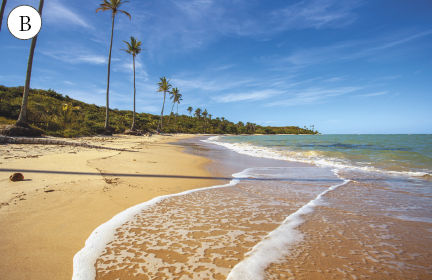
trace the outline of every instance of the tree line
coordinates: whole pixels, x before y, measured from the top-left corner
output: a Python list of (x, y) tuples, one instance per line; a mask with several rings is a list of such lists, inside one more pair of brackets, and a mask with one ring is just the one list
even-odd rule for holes
[[(191, 107), (187, 108), (189, 115), (178, 114), (178, 105), (182, 99), (180, 94), (175, 90), (169, 91), (171, 101), (178, 100), (172, 104), (170, 113), (166, 115), (157, 115), (146, 113), (137, 113), (130, 110), (109, 109), (109, 113), (112, 120), (112, 133), (121, 133), (130, 128), (135, 121), (135, 128), (143, 133), (154, 132), (163, 125), (163, 132), (168, 133), (184, 133), (239, 134), (317, 134), (318, 132), (312, 129), (302, 128), (295, 126), (276, 127), (270, 126), (263, 126), (250, 122), (241, 122), (234, 123), (223, 117), (215, 117), (205, 109), (196, 108), (195, 110)], [(44, 131), (46, 135), (62, 137), (70, 137), (87, 136), (104, 133), (105, 129), (105, 121), (106, 107), (87, 103), (62, 95), (51, 89), (47, 90), (39, 89), (30, 89), (29, 93), (27, 118), (29, 124)], [(0, 85), (0, 124), (13, 124), (20, 113), (23, 87), (8, 87)]]

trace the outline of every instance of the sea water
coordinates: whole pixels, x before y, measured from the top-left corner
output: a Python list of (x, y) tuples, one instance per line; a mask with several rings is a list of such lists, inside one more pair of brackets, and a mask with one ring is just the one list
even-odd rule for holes
[(210, 138), (208, 142), (225, 146), (237, 152), (260, 157), (265, 157), (312, 163), (319, 165), (340, 168), (348, 168), (369, 171), (383, 172), (416, 176), (430, 176), (432, 171), (432, 135), (406, 135), (400, 134), (388, 135), (353, 135), (270, 135), (248, 136), (218, 136)]
[[(221, 165), (241, 168), (228, 184), (161, 197), (126, 210), (94, 231), (83, 249), (74, 257), (74, 279), (216, 279), (234, 279), (345, 278), (358, 279), (372, 277), (390, 278), (426, 278), (432, 275), (431, 246), (432, 230), (431, 135), (275, 135), (271, 136), (218, 136), (203, 140), (201, 152)], [(223, 154), (221, 149), (231, 150), (230, 154)]]

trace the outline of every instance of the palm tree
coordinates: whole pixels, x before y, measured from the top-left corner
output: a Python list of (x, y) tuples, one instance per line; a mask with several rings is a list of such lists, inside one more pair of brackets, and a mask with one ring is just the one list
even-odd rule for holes
[[(25, 84), (23, 95), (23, 97), (20, 114), (17, 121), (15, 125), (3, 130), (3, 134), (18, 136), (40, 136), (43, 131), (36, 129), (30, 127), (27, 122), (27, 114), (28, 96), (30, 85), (32, 67), (34, 52), (37, 40), (37, 35), (32, 38), (31, 45), (28, 62), (27, 69)], [(44, 0), (40, 0), (38, 11), (41, 17), (44, 3)], [(4, 6), (6, 5), (6, 1), (2, 1), (2, 14), (4, 10)]]
[(202, 114), (203, 118), (204, 116), (204, 134), (206, 131), (206, 118), (208, 114), (207, 110), (205, 109), (203, 113)]
[(198, 119), (202, 118), (201, 117), (201, 110), (202, 109), (198, 108), (195, 110), (195, 114)]
[(189, 111), (190, 116), (191, 118), (191, 113), (193, 110), (194, 109), (190, 106), (186, 109)]
[(123, 4), (130, 1), (116, 0), (110, 0), (110, 3), (106, 0), (102, 0), (102, 2), (99, 7), (100, 8), (96, 9), (96, 13), (100, 11), (104, 12), (107, 11), (111, 11), (112, 13), (112, 25), (111, 38), (109, 54), (108, 63), (108, 68), (107, 87), (106, 104), (107, 102), (106, 109), (106, 113), (105, 130), (104, 134), (109, 135), (113, 134), (109, 126), (109, 92), (110, 70), (111, 54), (113, 38), (114, 23), (115, 15), (119, 12), (126, 14), (130, 19), (131, 21), (131, 17), (130, 14), (125, 11), (117, 9)]
[(178, 114), (178, 106), (183, 99), (182, 98), (182, 94), (178, 94), (177, 97), (178, 98), (174, 101), (177, 103), (177, 111), (175, 117), (175, 131), (176, 129), (176, 118)]
[(170, 80), (168, 80), (167, 82), (166, 77), (163, 77), (159, 79), (162, 81), (156, 84), (159, 86), (157, 92), (164, 92), (164, 100), (162, 109), (160, 119), (158, 126), (159, 129), (159, 125), (160, 123), (160, 128), (162, 133), (163, 117), (164, 105), (166, 97), (166, 92), (169, 92), (169, 90), (172, 86), (169, 83)]
[(7, 0), (3, 0), (2, 3), (0, 11), (0, 32), (1, 30), (1, 26), (4, 12)]
[(208, 117), (209, 117), (209, 121), (211, 133), (213, 133), (212, 128), (212, 123), (211, 122), (212, 118), (212, 114), (209, 114)]
[(168, 93), (172, 96), (170, 96), (170, 100), (173, 99), (173, 103), (171, 112), (169, 116), (168, 125), (169, 128), (170, 118), (172, 114), (173, 108), (176, 102), (177, 102), (176, 100), (179, 93), (179, 89), (176, 87), (177, 88), (173, 88), (171, 92)]
[(135, 131), (135, 98), (136, 94), (135, 79), (135, 59), (136, 55), (140, 53), (142, 49), (140, 48), (141, 44), (141, 41), (137, 41), (137, 39), (131, 36), (131, 43), (124, 41), (127, 45), (129, 47), (126, 49), (120, 49), (125, 51), (133, 56), (133, 60), (134, 80), (134, 100), (133, 117), (133, 121), (131, 129), (131, 131)]

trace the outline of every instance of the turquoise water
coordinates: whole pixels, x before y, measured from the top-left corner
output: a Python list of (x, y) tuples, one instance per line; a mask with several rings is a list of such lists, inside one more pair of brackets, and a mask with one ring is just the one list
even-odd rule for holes
[(403, 173), (416, 176), (429, 176), (432, 172), (432, 135), (398, 135), (268, 135), (246, 136), (228, 136), (218, 137), (214, 140), (236, 151), (253, 155), (277, 158), (281, 157), (291, 160), (314, 163), (320, 165), (339, 167), (351, 167), (365, 170)]

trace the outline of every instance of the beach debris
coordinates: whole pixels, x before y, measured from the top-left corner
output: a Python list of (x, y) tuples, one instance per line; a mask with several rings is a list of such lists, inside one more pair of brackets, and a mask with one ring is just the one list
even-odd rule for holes
[(23, 181), (24, 179), (24, 178), (23, 174), (19, 173), (14, 173), (8, 178), (12, 181)]
[(50, 190), (43, 191), (46, 193), (50, 192), (54, 192), (55, 190), (50, 189)]
[(136, 161), (134, 158), (133, 161)]
[(106, 147), (91, 145), (87, 143), (83, 143), (71, 142), (61, 140), (45, 138), (37, 138), (15, 137), (10, 137), (1, 135), (0, 138), (0, 143), (23, 144), (33, 144), (52, 145), (56, 145), (65, 146), (65, 145), (78, 147), (82, 147), (99, 149), (103, 149), (120, 151), (137, 152), (137, 151), (115, 148)]

